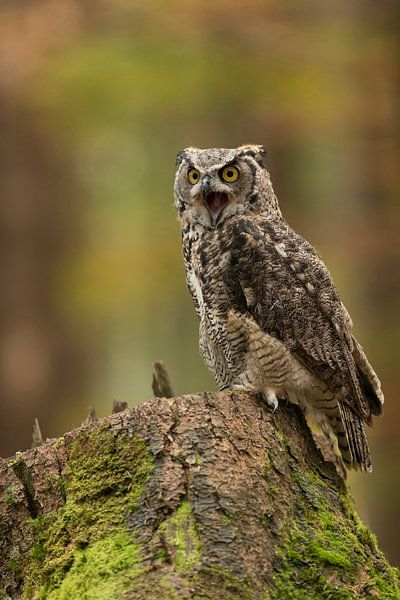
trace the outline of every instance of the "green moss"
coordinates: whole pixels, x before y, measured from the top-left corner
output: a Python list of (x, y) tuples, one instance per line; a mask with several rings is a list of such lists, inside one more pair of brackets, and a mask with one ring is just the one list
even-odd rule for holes
[(8, 485), (5, 491), (5, 500), (6, 504), (10, 506), (14, 506), (18, 504), (18, 500), (14, 497), (14, 488), (12, 485)]
[[(34, 541), (30, 554), (26, 558), (22, 600), (62, 600), (78, 597), (88, 600), (119, 599), (126, 589), (149, 585), (149, 599), (159, 597), (174, 600), (180, 596), (180, 586), (196, 589), (195, 599), (215, 597), (231, 600), (238, 598), (253, 600), (255, 596), (252, 581), (242, 580), (223, 568), (202, 566), (200, 536), (190, 502), (186, 499), (159, 527), (158, 532), (163, 550), (158, 557), (160, 564), (169, 572), (145, 571), (141, 566), (141, 549), (125, 526), (126, 516), (135, 510), (153, 467), (153, 462), (143, 441), (124, 434), (115, 435), (108, 425), (95, 431), (83, 431), (69, 449), (69, 466), (63, 477), (66, 504), (56, 511), (28, 521)], [(388, 566), (377, 549), (374, 537), (357, 517), (350, 498), (345, 491), (338, 498), (341, 504), (336, 510), (331, 491), (317, 471), (303, 471), (293, 474), (300, 490), (295, 503), (296, 519), (283, 519), (287, 524), (283, 544), (276, 551), (271, 589), (265, 591), (263, 600), (345, 600), (368, 597), (368, 591), (385, 599), (400, 597), (397, 571)], [(359, 597), (350, 591), (354, 581), (360, 580), (360, 569), (365, 585)], [(269, 515), (266, 511), (260, 523), (269, 528)], [(273, 488), (275, 474), (271, 474), (268, 487)], [(10, 566), (17, 577), (20, 572), (16, 564)]]
[(370, 589), (373, 589), (379, 592), (379, 598), (383, 600), (392, 600), (395, 598), (400, 599), (400, 591), (399, 570), (389, 566), (388, 568), (384, 569), (379, 574), (374, 571)]
[(219, 598), (222, 600), (254, 600), (255, 596), (254, 591), (254, 587), (247, 581), (241, 579), (226, 569), (219, 567), (202, 567), (200, 571), (196, 575), (193, 580), (191, 586), (196, 590), (192, 600), (208, 600), (211, 598)]
[[(345, 600), (357, 597), (349, 590), (353, 581), (358, 578), (358, 571), (365, 572), (367, 566), (372, 573), (376, 554), (376, 539), (361, 522), (355, 513), (352, 502), (345, 490), (339, 497), (339, 506), (335, 511), (335, 506), (330, 500), (329, 489), (317, 472), (303, 470), (294, 474), (294, 479), (299, 483), (302, 493), (296, 504), (298, 515), (286, 531), (284, 544), (276, 552), (277, 571), (273, 577), (273, 589), (265, 592), (265, 599), (290, 600)], [(400, 598), (397, 576), (394, 569), (389, 567), (382, 579), (373, 574), (366, 584), (380, 593), (383, 598)], [(342, 511), (344, 507), (345, 517)]]
[(359, 517), (356, 511), (354, 502), (348, 492), (342, 494), (340, 499), (342, 508), (345, 515), (354, 523), (354, 527), (357, 536), (360, 540), (363, 545), (368, 545), (373, 552), (378, 552), (378, 545), (376, 537), (362, 522)]
[(302, 553), (293, 548), (287, 546), (286, 550), (286, 554), (285, 558), (294, 564), (296, 564), (300, 565), (304, 563), (304, 558)]
[[(153, 467), (153, 460), (142, 440), (130, 437), (125, 433), (115, 435), (108, 426), (91, 431), (82, 430), (77, 439), (70, 445), (68, 467), (63, 478), (63, 487), (66, 499), (65, 505), (60, 509), (29, 521), (34, 542), (26, 567), (22, 599), (37, 598), (39, 588), (44, 598), (58, 588), (66, 573), (75, 572), (76, 561), (84, 561), (87, 556), (95, 558), (90, 552), (94, 547), (102, 551), (103, 546), (96, 545), (114, 535), (127, 535), (125, 524), (126, 515), (135, 510), (144, 487), (148, 480)], [(112, 538), (115, 542), (124, 538)]]
[(260, 520), (260, 524), (263, 525), (261, 526), (268, 530), (270, 525), (272, 513), (267, 512), (263, 514)]
[(320, 512), (319, 516), (319, 520), (321, 524), (321, 526), (325, 529), (330, 529), (334, 528), (335, 524), (335, 521), (333, 513), (325, 510), (324, 510)]
[(307, 502), (315, 509), (320, 510), (325, 510), (329, 511), (329, 502), (325, 494), (328, 489), (326, 484), (316, 473), (311, 470), (304, 468), (301, 472), (297, 470), (293, 471), (292, 476), (293, 478), (299, 485)]
[[(332, 536), (329, 536), (329, 539), (312, 540), (309, 545), (310, 554), (319, 562), (341, 567), (344, 569), (352, 569), (352, 564), (350, 559), (347, 555), (345, 548), (340, 548), (337, 550), (326, 549), (325, 544), (332, 542)], [(342, 541), (338, 536), (337, 540), (339, 547)]]
[(314, 512), (299, 519), (298, 524), (293, 524), (287, 534), (285, 546), (277, 554), (283, 560), (285, 567), (290, 567), (290, 563), (308, 565), (313, 564), (317, 566), (332, 565), (345, 570), (351, 570), (356, 562), (352, 538), (348, 536), (348, 532), (339, 521), (332, 520), (331, 515), (322, 513), (316, 516)]
[(263, 473), (263, 477), (267, 480), (268, 480), (271, 474), (272, 469), (270, 460), (268, 454), (267, 454), (265, 459)]
[[(182, 600), (182, 597), (178, 590), (175, 589), (169, 580), (168, 576), (164, 574), (161, 578), (158, 588), (159, 592), (157, 595), (157, 600), (161, 600), (161, 599), (165, 598), (165, 600)], [(149, 598), (148, 594), (145, 599)]]
[(360, 522), (358, 529), (358, 534), (361, 542), (366, 545), (369, 545), (370, 549), (375, 551), (378, 549), (378, 545), (376, 536), (365, 526)]
[[(354, 600), (355, 596), (346, 586), (341, 587), (330, 582), (324, 577), (312, 569), (309, 569), (308, 577), (303, 582), (294, 581), (289, 578), (281, 578), (273, 591), (267, 589), (264, 593), (263, 600)], [(314, 581), (310, 586), (310, 580)]]
[(16, 582), (21, 582), (22, 580), (22, 576), (21, 569), (18, 563), (13, 559), (9, 559), (8, 561), (8, 565), (9, 567), (12, 571), (14, 575), (14, 578)]
[[(352, 568), (348, 553), (348, 548), (344, 539), (332, 539), (333, 533), (328, 534), (316, 533), (314, 528), (316, 524), (303, 522), (301, 527), (292, 527), (285, 546), (277, 552), (277, 556), (280, 560), (280, 567), (277, 574), (272, 577), (273, 583), (273, 589), (266, 592), (265, 599), (288, 600), (346, 600), (354, 597), (348, 590), (348, 586), (343, 581), (343, 574)], [(326, 567), (339, 569), (340, 573), (335, 582), (335, 577), (327, 579), (324, 575)], [(327, 549), (332, 541), (336, 543), (343, 542), (344, 546), (340, 549)]]
[(165, 541), (174, 557), (174, 563), (177, 572), (183, 574), (189, 574), (200, 563), (201, 555), (201, 545), (190, 503), (188, 500), (184, 500), (177, 509), (175, 513), (161, 524), (159, 531), (160, 535), (164, 537)]
[(74, 552), (72, 566), (58, 586), (48, 594), (45, 588), (39, 597), (48, 600), (70, 600), (74, 598), (85, 598), (85, 600), (117, 600), (129, 584), (131, 588), (133, 580), (141, 573), (140, 565), (140, 548), (132, 541), (132, 535), (127, 532), (119, 532), (108, 536), (84, 550)]

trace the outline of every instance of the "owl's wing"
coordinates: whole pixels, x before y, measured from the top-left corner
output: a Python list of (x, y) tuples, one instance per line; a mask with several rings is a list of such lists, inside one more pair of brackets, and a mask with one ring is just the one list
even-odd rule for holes
[(272, 220), (259, 214), (248, 218), (238, 217), (225, 224), (231, 259), (230, 272), (227, 276), (233, 302), (239, 310), (249, 312), (263, 330), (281, 340), (296, 357), (301, 362), (337, 394), (341, 401), (365, 421), (370, 422), (371, 414), (381, 414), (383, 398), (378, 379), (360, 346), (351, 334), (352, 322), (339, 297), (328, 270), (314, 248), (305, 240), (291, 229), (281, 218)]

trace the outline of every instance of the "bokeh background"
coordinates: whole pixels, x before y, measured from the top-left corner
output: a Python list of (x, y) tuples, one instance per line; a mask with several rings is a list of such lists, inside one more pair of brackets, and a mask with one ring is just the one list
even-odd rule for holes
[(400, 506), (399, 299), (399, 39), (399, 4), (395, 1), (239, 0), (115, 0), (111, 3), (100, 0), (0, 1), (0, 456), (30, 447), (33, 418), (38, 416), (44, 436), (54, 437), (80, 424), (93, 404), (99, 415), (109, 414), (113, 398), (134, 404), (151, 397), (151, 362), (161, 358), (167, 363), (177, 394), (216, 388), (197, 352), (197, 323), (184, 280), (179, 230), (172, 203), (175, 152), (188, 145), (233, 147), (245, 142), (265, 143), (269, 149), (268, 164), (283, 211), (291, 225), (319, 248), (355, 321), (355, 331), (384, 383), (386, 414), (369, 432), (375, 467), (372, 475), (351, 475), (350, 482), (360, 510), (393, 562), (400, 563)]

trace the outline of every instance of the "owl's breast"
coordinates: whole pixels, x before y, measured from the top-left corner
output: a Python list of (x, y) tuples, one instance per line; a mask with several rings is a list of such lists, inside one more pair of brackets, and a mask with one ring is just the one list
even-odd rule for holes
[(187, 272), (187, 281), (189, 289), (191, 293), (196, 306), (197, 306), (200, 313), (200, 319), (205, 313), (205, 306), (202, 288), (202, 284), (198, 274), (194, 269), (188, 269)]
[(229, 300), (226, 282), (226, 271), (229, 261), (229, 251), (221, 252), (219, 241), (217, 236), (210, 231), (208, 235), (204, 235), (193, 243), (189, 267), (187, 272), (188, 280), (192, 293), (205, 315), (209, 315), (224, 317), (227, 312)]
[(244, 349), (246, 342), (243, 332), (234, 330), (227, 315), (232, 306), (232, 298), (229, 281), (230, 250), (221, 244), (216, 231), (200, 235), (192, 234), (184, 252), (185, 260), (187, 283), (193, 299), (200, 322), (200, 350), (206, 362), (215, 375), (217, 382), (221, 385), (230, 383), (242, 367), (245, 354)]

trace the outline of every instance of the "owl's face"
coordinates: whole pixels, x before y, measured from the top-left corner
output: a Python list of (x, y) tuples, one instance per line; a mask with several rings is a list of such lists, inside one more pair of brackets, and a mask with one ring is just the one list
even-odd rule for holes
[(261, 146), (247, 145), (232, 149), (225, 149), (221, 148), (207, 149), (188, 148), (180, 152), (177, 157), (178, 169), (176, 174), (174, 190), (175, 194), (175, 204), (181, 221), (201, 225), (206, 228), (214, 228), (220, 226), (226, 219), (235, 214), (254, 213), (265, 211), (279, 210), (272, 188), (269, 175), (263, 163), (263, 156), (266, 150)]

